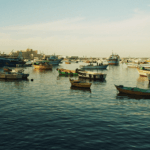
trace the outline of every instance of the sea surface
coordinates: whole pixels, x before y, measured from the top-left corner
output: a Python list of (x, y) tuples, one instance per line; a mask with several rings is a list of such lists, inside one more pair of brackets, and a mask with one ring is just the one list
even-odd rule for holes
[(86, 81), (88, 82), (92, 82), (91, 90), (84, 90), (75, 88), (71, 88), (71, 85), (69, 81), (69, 77), (61, 77), (58, 75), (57, 68), (73, 69), (80, 68), (78, 67), (84, 63), (77, 63), (67, 64), (63, 63), (58, 66), (53, 67), (53, 71), (42, 71), (36, 70), (32, 67), (24, 68), (26, 73), (30, 73), (28, 80), (16, 81), (0, 80), (0, 150), (84, 150), (150, 150), (150, 99), (125, 95), (119, 95), (114, 85), (120, 85), (144, 88), (150, 88), (148, 80), (146, 77), (140, 77), (136, 68), (127, 68), (126, 64), (121, 64), (118, 66), (110, 66), (105, 70), (92, 70), (95, 72), (102, 72), (107, 74), (106, 80), (102, 82), (100, 81)]

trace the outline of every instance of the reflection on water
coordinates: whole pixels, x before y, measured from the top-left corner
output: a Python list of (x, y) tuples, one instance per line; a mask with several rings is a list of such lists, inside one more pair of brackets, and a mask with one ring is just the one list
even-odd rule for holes
[(71, 86), (70, 89), (73, 90), (82, 90), (80, 91), (86, 92), (87, 91), (91, 93), (91, 89), (85, 88), (75, 87)]
[(62, 80), (68, 78), (68, 82), (69, 80), (69, 78), (74, 78), (72, 79), (78, 80), (78, 76), (68, 76), (62, 75), (58, 75), (57, 78), (57, 80)]
[(43, 73), (52, 72), (52, 70), (45, 70), (37, 69), (33, 69), (33, 73)]
[(139, 76), (137, 80), (139, 82), (148, 81), (148, 78), (147, 77)]
[(23, 89), (27, 84), (28, 82), (29, 84), (29, 79), (18, 80), (6, 79), (8, 80), (4, 79), (0, 79), (0, 83), (4, 90), (5, 87), (5, 91), (9, 90), (10, 88)]
[[(109, 70), (106, 70), (107, 76), (105, 81), (95, 81), (85, 80), (92, 83), (91, 89), (84, 89), (73, 87), (70, 88), (71, 85), (68, 77), (59, 76), (58, 72), (55, 68), (51, 71), (44, 71), (36, 70), (32, 67), (25, 69), (29, 72), (29, 80), (30, 81), (20, 80), (22, 81), (6, 81), (4, 80), (0, 81), (0, 126), (0, 148), (5, 150), (10, 149), (17, 149), (21, 150), (32, 149), (59, 149), (63, 150), (78, 149), (90, 149), (94, 150), (101, 149), (115, 150), (130, 149), (149, 149), (149, 139), (150, 133), (149, 131), (150, 115), (149, 111), (150, 107), (150, 102), (149, 98), (143, 98), (145, 97), (123, 94), (118, 94), (114, 84), (134, 87), (138, 84), (141, 86), (149, 87), (148, 81), (140, 81), (138, 71), (133, 69), (125, 69), (124, 64), (119, 66), (109, 66)], [(69, 65), (65, 65), (64, 63), (57, 67), (73, 70), (79, 67), (82, 63), (76, 63)], [(30, 79), (35, 79), (32, 83)], [(78, 77), (73, 77), (74, 79), (78, 79)]]
[(136, 86), (140, 88), (146, 89), (149, 88), (149, 82), (147, 77), (143, 77), (139, 76), (137, 80), (137, 82)]
[(122, 93), (118, 93), (116, 97), (116, 99), (121, 99), (119, 100), (123, 99), (121, 100), (130, 99), (138, 99), (136, 100), (145, 99), (150, 99), (150, 96), (146, 96), (134, 95)]
[(79, 78), (80, 81), (92, 82), (90, 83), (94, 84), (105, 83), (107, 81), (105, 80), (94, 80), (82, 78)]

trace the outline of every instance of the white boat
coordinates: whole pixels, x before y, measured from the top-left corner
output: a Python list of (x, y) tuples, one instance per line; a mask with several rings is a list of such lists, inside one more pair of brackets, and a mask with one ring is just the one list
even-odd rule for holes
[(82, 78), (96, 80), (103, 80), (101, 81), (105, 80), (106, 76), (107, 75), (103, 73), (99, 73), (88, 71), (83, 71), (76, 69), (76, 71), (78, 74), (79, 78)]
[(107, 65), (105, 65), (101, 64), (97, 65), (90, 64), (88, 65), (81, 65), (80, 68), (83, 69), (105, 69), (109, 66)]
[(150, 74), (150, 70), (148, 69), (143, 68), (145, 67), (139, 67), (141, 68), (137, 68), (138, 72), (140, 76), (144, 76), (147, 77), (147, 74)]
[(138, 66), (138, 64), (132, 63), (126, 63), (127, 67), (130, 68), (137, 68)]

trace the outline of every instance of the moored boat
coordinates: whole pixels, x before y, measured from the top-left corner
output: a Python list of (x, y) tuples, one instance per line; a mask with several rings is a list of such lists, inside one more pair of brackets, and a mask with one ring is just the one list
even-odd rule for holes
[(105, 65), (101, 64), (97, 65), (90, 64), (88, 65), (81, 65), (80, 68), (83, 69), (105, 69), (109, 66), (107, 65)]
[(24, 65), (25, 63), (21, 56), (20, 55), (16, 58), (4, 57), (0, 56), (0, 67), (8, 66), (9, 67), (15, 67), (19, 64), (20, 65)]
[(72, 62), (69, 61), (65, 62), (65, 64), (72, 64), (70, 63)]
[(141, 68), (137, 68), (138, 72), (140, 76), (144, 76), (147, 77), (147, 74), (150, 74), (150, 70), (147, 69), (143, 67), (139, 67)]
[(79, 78), (82, 78), (94, 80), (99, 80), (104, 81), (106, 77), (106, 74), (102, 73), (98, 73), (89, 71), (84, 71), (76, 69), (76, 71), (78, 74)]
[(18, 69), (20, 70), (14, 69), (16, 70), (6, 71), (4, 69), (4, 72), (0, 72), (0, 79), (17, 79), (15, 80), (20, 79), (28, 79), (26, 78), (30, 75), (28, 74), (22, 73), (25, 71), (22, 69)]
[(60, 68), (55, 69), (58, 71), (59, 75), (63, 75), (67, 76), (69, 75), (72, 76), (70, 75), (74, 76), (78, 76), (78, 72), (77, 74), (75, 70), (71, 70)]
[(88, 83), (84, 81), (77, 80), (69, 79), (71, 84), (71, 86), (73, 86), (81, 88), (90, 88), (92, 84), (93, 83)]
[(108, 64), (111, 65), (118, 65), (120, 60), (120, 56), (116, 54), (111, 53), (113, 54), (109, 56), (111, 57), (108, 58)]
[(116, 89), (121, 93), (129, 94), (136, 95), (146, 96), (150, 96), (150, 89), (143, 89), (136, 87), (125, 87), (122, 85), (117, 86), (119, 85), (115, 85)]
[(52, 70), (52, 66), (53, 67), (51, 64), (45, 63), (39, 62), (41, 63), (34, 63), (33, 65), (35, 69), (44, 70)]

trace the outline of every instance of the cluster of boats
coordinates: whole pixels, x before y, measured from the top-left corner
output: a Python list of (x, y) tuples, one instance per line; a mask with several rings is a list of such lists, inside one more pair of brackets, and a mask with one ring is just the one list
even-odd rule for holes
[[(94, 72), (90, 71), (86, 71), (85, 69), (108, 69), (106, 68), (110, 65), (118, 65), (120, 60), (120, 59), (119, 55), (115, 54), (111, 53), (113, 54), (108, 58), (108, 63), (106, 64), (96, 62), (96, 64), (95, 65), (91, 63), (88, 65), (82, 65), (78, 67), (81, 69), (72, 70), (61, 68), (57, 68), (57, 70), (60, 76), (65, 76), (70, 77), (69, 80), (71, 84), (71, 87), (75, 87), (91, 89), (90, 88), (92, 84), (92, 83), (80, 80), (81, 77), (82, 79), (97, 80), (104, 81), (106, 78), (107, 74), (103, 73)], [(3, 71), (0, 72), (0, 79), (27, 79), (29, 75), (30, 74), (24, 73), (24, 69), (20, 69), (16, 68), (17, 69), (12, 69), (9, 67), (24, 66), (30, 66), (25, 64), (27, 63), (19, 56), (20, 57), (14, 58), (8, 58), (0, 57), (0, 67), (3, 67)], [(62, 59), (58, 59), (55, 55), (47, 59), (37, 61), (32, 64), (33, 65), (35, 69), (46, 70), (52, 70), (53, 66), (54, 65), (58, 65), (61, 63)], [(146, 96), (150, 96), (150, 90), (148, 89), (143, 89), (135, 87), (126, 87), (122, 85), (115, 85), (116, 89), (121, 93), (136, 95)], [(143, 76), (148, 78), (148, 79), (150, 83), (150, 67), (148, 66), (144, 66), (137, 64), (129, 64), (128, 62), (128, 67), (137, 68), (137, 70), (140, 76)], [(70, 78), (75, 76), (78, 76), (79, 79), (77, 80), (72, 79)], [(70, 62), (65, 62), (66, 64), (70, 64)]]
[[(71, 76), (69, 77), (78, 76), (80, 78), (92, 80), (97, 80), (104, 81), (106, 78), (106, 74), (102, 73), (98, 73), (89, 71), (82, 70), (82, 69), (71, 70), (60, 68), (55, 69), (57, 70), (60, 76)], [(71, 86), (75, 87), (84, 88), (90, 88), (92, 84), (93, 83), (89, 83), (84, 81), (78, 80), (74, 80), (70, 78), (70, 80)]]

